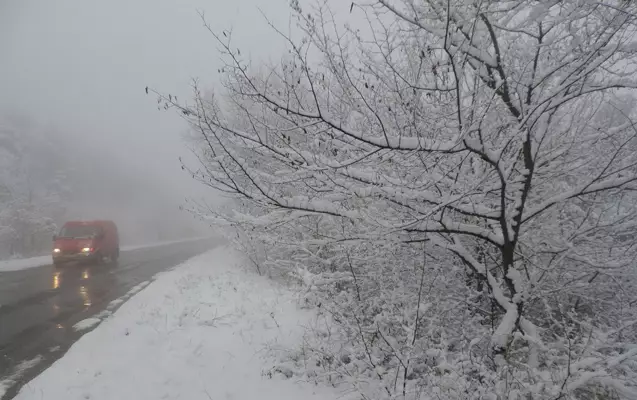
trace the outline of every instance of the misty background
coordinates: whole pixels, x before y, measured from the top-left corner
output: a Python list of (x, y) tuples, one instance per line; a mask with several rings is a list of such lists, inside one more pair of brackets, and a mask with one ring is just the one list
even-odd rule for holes
[(277, 60), (284, 47), (283, 42), (268, 26), (261, 12), (272, 22), (284, 28), (291, 24), (288, 0), (243, 0), (239, 2), (216, 0), (141, 0), (133, 2), (118, 0), (106, 2), (73, 0), (0, 0), (0, 259), (45, 254), (50, 250), (51, 236), (64, 221), (70, 219), (114, 219), (120, 229), (122, 245), (152, 242), (211, 234), (211, 227), (178, 208), (187, 197), (213, 204), (221, 200), (216, 194), (196, 182), (180, 168), (179, 156), (189, 163), (194, 161), (184, 139), (189, 127), (173, 112), (158, 111), (156, 100), (143, 91), (146, 86), (184, 98), (190, 98), (192, 78), (198, 78), (206, 88), (216, 85), (220, 63), (217, 50), (199, 15), (203, 13), (214, 29), (233, 29), (233, 40), (254, 62), (269, 61), (269, 53)]

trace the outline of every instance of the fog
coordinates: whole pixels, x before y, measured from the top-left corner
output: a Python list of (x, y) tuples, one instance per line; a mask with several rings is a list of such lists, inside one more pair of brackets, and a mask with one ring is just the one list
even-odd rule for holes
[[(145, 94), (144, 88), (148, 86), (184, 99), (191, 95), (191, 79), (196, 78), (209, 89), (217, 83), (220, 60), (214, 41), (203, 25), (198, 12), (202, 12), (214, 29), (233, 29), (234, 43), (255, 62), (277, 59), (284, 48), (281, 40), (267, 25), (259, 10), (284, 30), (290, 24), (288, 0), (243, 0), (235, 2), (218, 0), (117, 0), (105, 2), (78, 0), (10, 0), (0, 2), (0, 127), (25, 143), (31, 140), (38, 150), (24, 150), (32, 158), (4, 153), (5, 173), (16, 188), (25, 182), (9, 171), (20, 159), (28, 171), (31, 189), (21, 191), (30, 197), (56, 176), (64, 175), (64, 195), (55, 194), (64, 211), (50, 212), (50, 195), (36, 217), (42, 219), (50, 218), (57, 224), (72, 218), (112, 218), (121, 226), (123, 242), (143, 242), (209, 233), (209, 228), (178, 208), (185, 198), (193, 197), (213, 203), (219, 200), (216, 194), (197, 183), (181, 170), (178, 156), (192, 161), (182, 138), (188, 128), (176, 113), (157, 109), (156, 99)], [(35, 157), (36, 152), (55, 153), (50, 157)], [(10, 250), (0, 248), (0, 259)]]

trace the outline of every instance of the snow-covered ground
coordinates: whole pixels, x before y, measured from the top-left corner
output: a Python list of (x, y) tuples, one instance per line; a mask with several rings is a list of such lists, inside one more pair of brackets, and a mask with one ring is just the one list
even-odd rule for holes
[[(7, 260), (0, 260), (0, 272), (14, 271), (37, 267), (51, 264), (51, 255), (46, 256), (32, 257), (28, 258)], [(130, 251), (139, 249), (155, 247), (186, 242), (204, 239), (202, 238), (194, 238), (192, 239), (186, 239), (182, 240), (159, 242), (155, 243), (120, 247), (122, 251)]]
[(52, 260), (50, 255), (48, 256), (44, 256), (25, 258), (21, 259), (1, 260), (0, 263), (0, 272), (13, 271), (21, 270), (51, 264)]
[(159, 274), (154, 282), (142, 289), (70, 348), (67, 354), (22, 388), (16, 399), (86, 400), (115, 399), (185, 399), (269, 400), (306, 399), (343, 400), (348, 398), (336, 389), (288, 379), (271, 372), (277, 361), (269, 350), (298, 345), (302, 339), (304, 325), (313, 315), (297, 308), (293, 294), (284, 288), (244, 268), (238, 256), (227, 248), (222, 247), (194, 258), (175, 269)]
[(14, 381), (20, 379), (24, 372), (38, 364), (42, 359), (41, 355), (34, 358), (21, 362), (17, 367), (11, 374), (0, 381), (0, 398), (2, 398), (6, 392), (6, 390), (14, 384)]

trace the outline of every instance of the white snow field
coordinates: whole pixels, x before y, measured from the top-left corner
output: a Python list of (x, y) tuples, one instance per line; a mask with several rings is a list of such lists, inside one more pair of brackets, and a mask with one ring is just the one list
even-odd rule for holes
[(143, 399), (234, 400), (301, 400), (306, 399), (329, 400), (346, 400), (350, 398), (334, 388), (307, 383), (270, 373), (277, 362), (270, 350), (297, 346), (302, 339), (303, 327), (312, 317), (312, 312), (298, 309), (292, 292), (244, 268), (240, 257), (227, 247), (221, 247), (196, 257), (169, 271), (159, 274), (153, 282), (135, 295), (72, 346), (63, 357), (21, 389), (15, 400), (107, 400)]

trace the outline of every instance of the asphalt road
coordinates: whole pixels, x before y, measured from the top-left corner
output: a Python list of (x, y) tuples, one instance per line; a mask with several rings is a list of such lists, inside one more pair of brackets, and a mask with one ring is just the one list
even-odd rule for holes
[(8, 388), (2, 400), (13, 398), (21, 386), (50, 365), (67, 351), (72, 344), (86, 332), (77, 332), (72, 328), (77, 322), (95, 315), (106, 309), (110, 302), (125, 295), (132, 287), (150, 279), (155, 275), (215, 246), (218, 241), (202, 240), (122, 252), (118, 264), (92, 265), (69, 265), (57, 269), (50, 265), (18, 271), (0, 273), (0, 382), (12, 375), (21, 363), (39, 357), (43, 358), (36, 366), (28, 370), (15, 384)]

